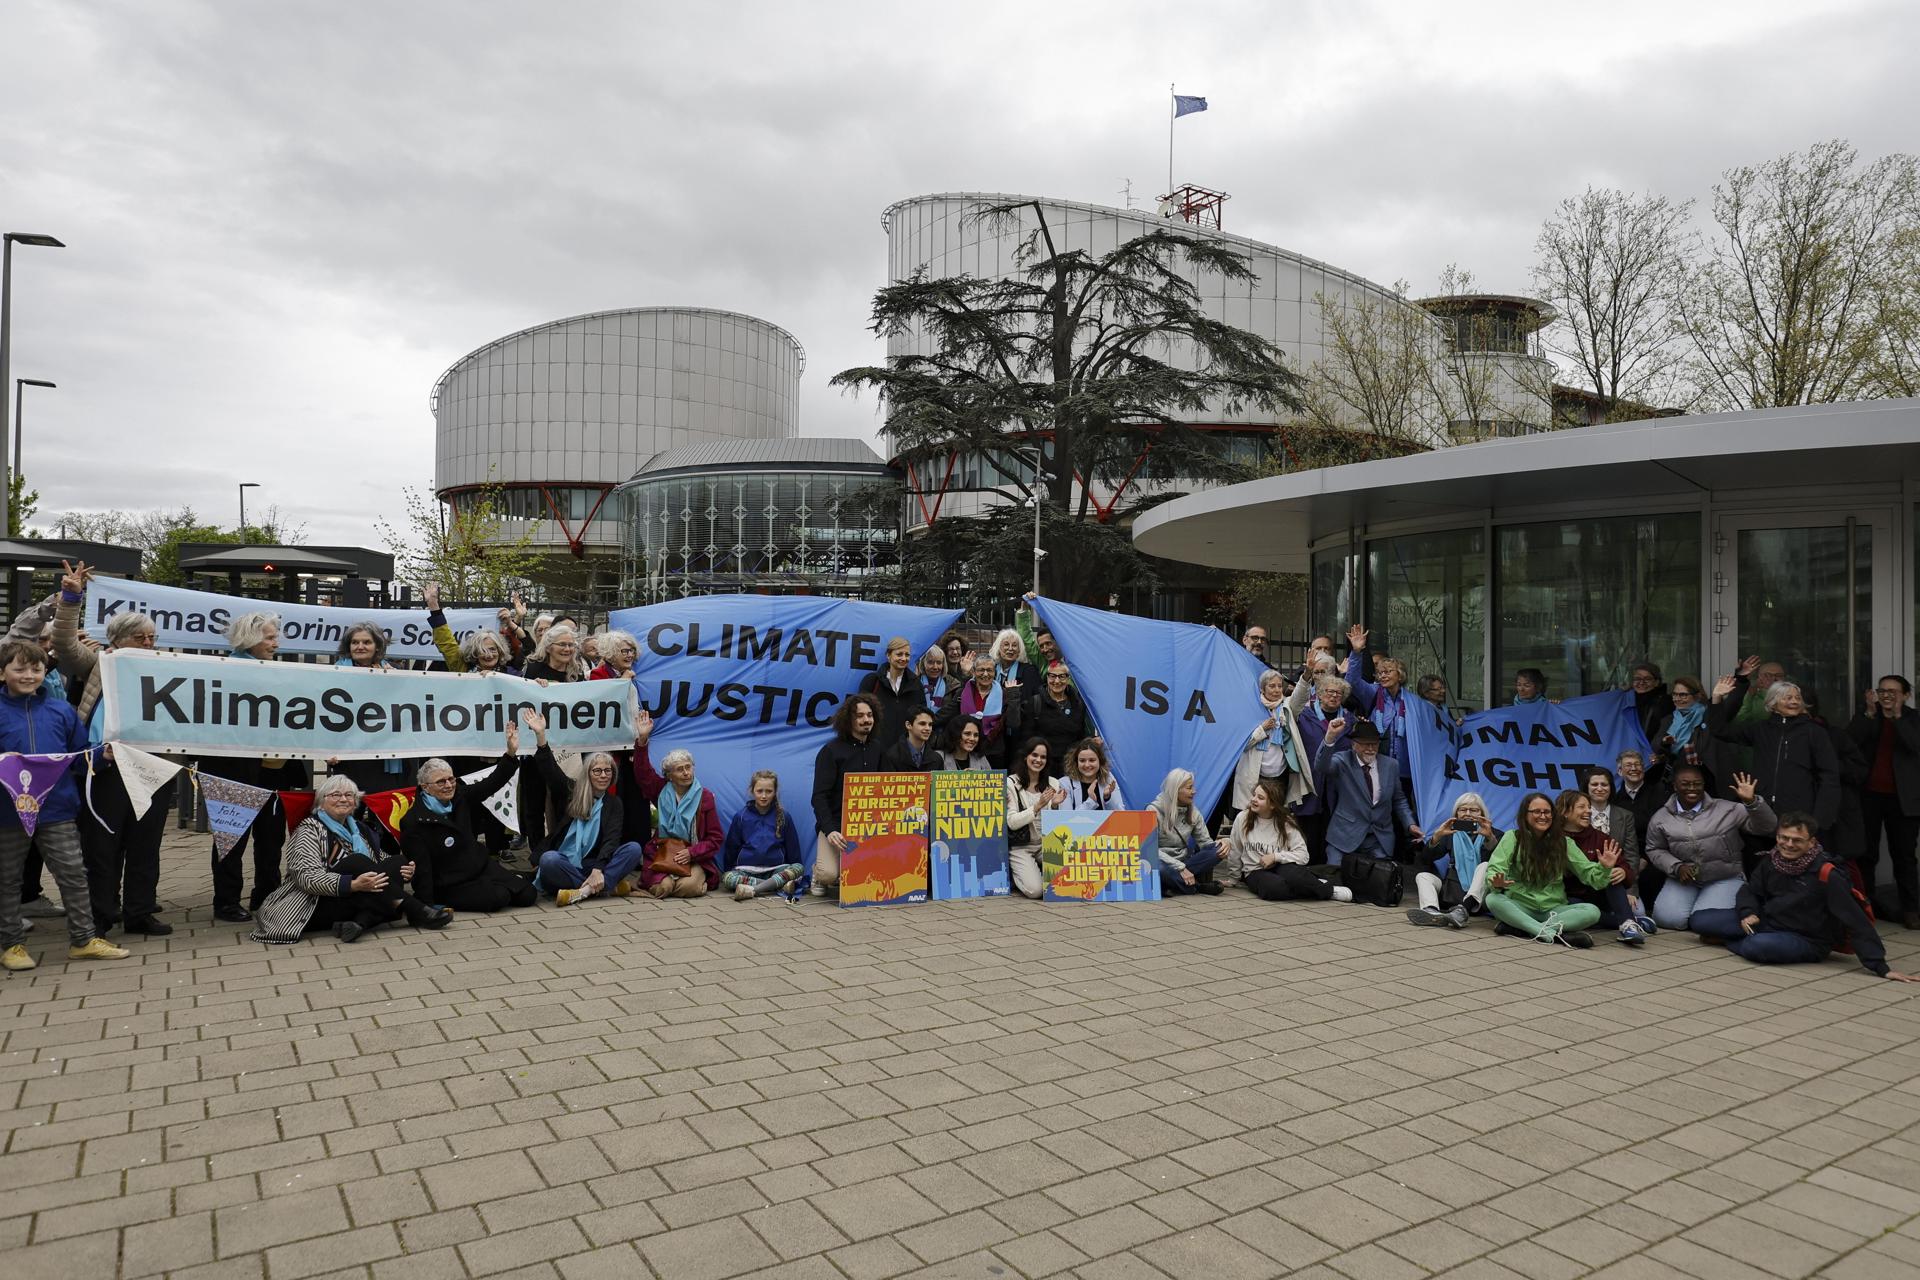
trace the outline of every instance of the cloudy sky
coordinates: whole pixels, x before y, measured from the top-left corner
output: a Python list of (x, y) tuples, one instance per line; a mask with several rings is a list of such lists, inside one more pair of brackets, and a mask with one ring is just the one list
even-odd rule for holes
[(1523, 291), (1538, 223), (1559, 199), (1593, 183), (1703, 197), (1719, 172), (1839, 135), (1872, 156), (1912, 146), (1920, 4), (1620, 3), (1609, 5), (1358, 3), (814, 4), (499, 3), (494, 0), (224, 0), (8, 0), (0, 15), (0, 229), (57, 234), (69, 249), (15, 249), (14, 374), (61, 384), (28, 394), (25, 469), (49, 512), (186, 505), (231, 523), (239, 480), (323, 542), (378, 543), (372, 518), (398, 510), (400, 487), (432, 482), (431, 386), (446, 365), (497, 335), (566, 315), (623, 306), (702, 305), (748, 312), (786, 326), (808, 349), (802, 432), (872, 435), (874, 407), (827, 389), (830, 373), (879, 355), (863, 324), (885, 262), (880, 210), (906, 195), (955, 190), (1011, 191), (1114, 204), (1157, 196), (1166, 174), (1166, 85), (1210, 97), (1210, 112), (1181, 121), (1178, 178), (1230, 191), (1226, 226), (1376, 279), (1427, 286), (1449, 261), (1472, 270), (1485, 289)]

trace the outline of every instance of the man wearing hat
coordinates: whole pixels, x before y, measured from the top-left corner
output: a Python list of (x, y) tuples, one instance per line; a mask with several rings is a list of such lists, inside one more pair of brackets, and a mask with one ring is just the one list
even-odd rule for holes
[(1396, 846), (1396, 823), (1416, 841), (1424, 839), (1400, 784), (1400, 766), (1393, 758), (1380, 755), (1380, 732), (1369, 720), (1361, 719), (1352, 729), (1349, 752), (1336, 752), (1336, 742), (1349, 728), (1345, 716), (1331, 722), (1314, 762), (1315, 788), (1330, 809), (1326, 840), (1327, 864), (1337, 866), (1349, 855), (1359, 855), (1392, 861)]

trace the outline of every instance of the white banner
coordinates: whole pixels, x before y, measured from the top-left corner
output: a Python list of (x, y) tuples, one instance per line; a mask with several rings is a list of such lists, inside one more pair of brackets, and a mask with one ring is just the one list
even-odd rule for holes
[[(426, 610), (331, 607), (258, 600), (168, 586), (94, 576), (88, 586), (80, 625), (96, 638), (103, 638), (107, 620), (121, 612), (142, 611), (155, 621), (157, 642), (161, 648), (226, 651), (224, 632), (233, 618), (249, 612), (265, 612), (280, 617), (280, 652), (290, 654), (334, 655), (347, 627), (368, 622), (387, 632), (389, 660), (442, 658), (433, 643)], [(447, 621), (457, 640), (475, 630), (497, 627), (497, 609), (473, 608), (446, 611)]]

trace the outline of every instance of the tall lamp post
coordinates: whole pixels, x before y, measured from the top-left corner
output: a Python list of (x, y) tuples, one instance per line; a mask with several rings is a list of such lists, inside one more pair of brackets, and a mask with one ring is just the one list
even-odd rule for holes
[(1034, 526), (1032, 548), (1032, 591), (1036, 596), (1040, 594), (1042, 562), (1047, 554), (1041, 545), (1041, 525), (1043, 497), (1043, 462), (1042, 447), (1036, 442), (1031, 454), (1033, 480), (1031, 488), (1031, 495), (1034, 508)]
[(10, 513), (12, 482), (6, 461), (10, 423), (4, 389), (11, 381), (10, 363), (11, 359), (11, 260), (14, 243), (36, 247), (63, 248), (65, 243), (50, 235), (31, 233), (0, 232), (0, 494), (6, 495)]
[(243, 543), (246, 539), (245, 504), (245, 491), (249, 488), (261, 487), (259, 482), (242, 482), (238, 484), (239, 496), (239, 526), (238, 531)]
[(50, 389), (56, 388), (57, 384), (51, 381), (26, 378), (15, 379), (16, 394), (14, 400), (13, 418), (14, 422), (14, 441), (12, 466), (13, 474), (17, 476), (23, 474), (22, 457), (24, 435), (23, 390), (26, 385)]

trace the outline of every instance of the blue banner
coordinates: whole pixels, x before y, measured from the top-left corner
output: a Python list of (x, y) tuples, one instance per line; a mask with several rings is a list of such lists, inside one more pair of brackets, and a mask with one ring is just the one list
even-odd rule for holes
[(1408, 716), (1408, 741), (1419, 821), (1429, 831), (1451, 814), (1456, 798), (1467, 791), (1478, 792), (1487, 803), (1489, 820), (1511, 830), (1521, 797), (1536, 790), (1552, 796), (1563, 790), (1580, 790), (1583, 771), (1595, 765), (1611, 772), (1619, 752), (1629, 749), (1651, 752), (1637, 717), (1632, 691), (1613, 691), (1565, 701), (1503, 706), (1468, 715), (1459, 727), (1445, 726), (1428, 716)]
[(885, 642), (896, 634), (910, 640), (916, 659), (958, 621), (961, 612), (817, 597), (735, 595), (692, 597), (670, 603), (613, 611), (610, 625), (634, 634), (640, 649), (635, 678), (642, 705), (656, 721), (650, 747), (656, 766), (668, 750), (683, 748), (694, 754), (697, 778), (713, 794), (723, 826), (744, 803), (751, 772), (770, 768), (780, 776), (782, 805), (794, 823), (810, 865), (815, 827), (810, 803), (815, 755), (832, 736), (831, 717), (845, 695), (857, 690), (863, 676), (885, 665)]
[(1034, 601), (1042, 622), (1050, 629), (1100, 732), (1128, 807), (1150, 808), (1170, 770), (1184, 767), (1196, 776), (1196, 806), (1206, 815), (1224, 790), (1251, 731), (1267, 714), (1257, 698), (1263, 665), (1223, 631), (1212, 627), (1139, 618), (1042, 599)]

